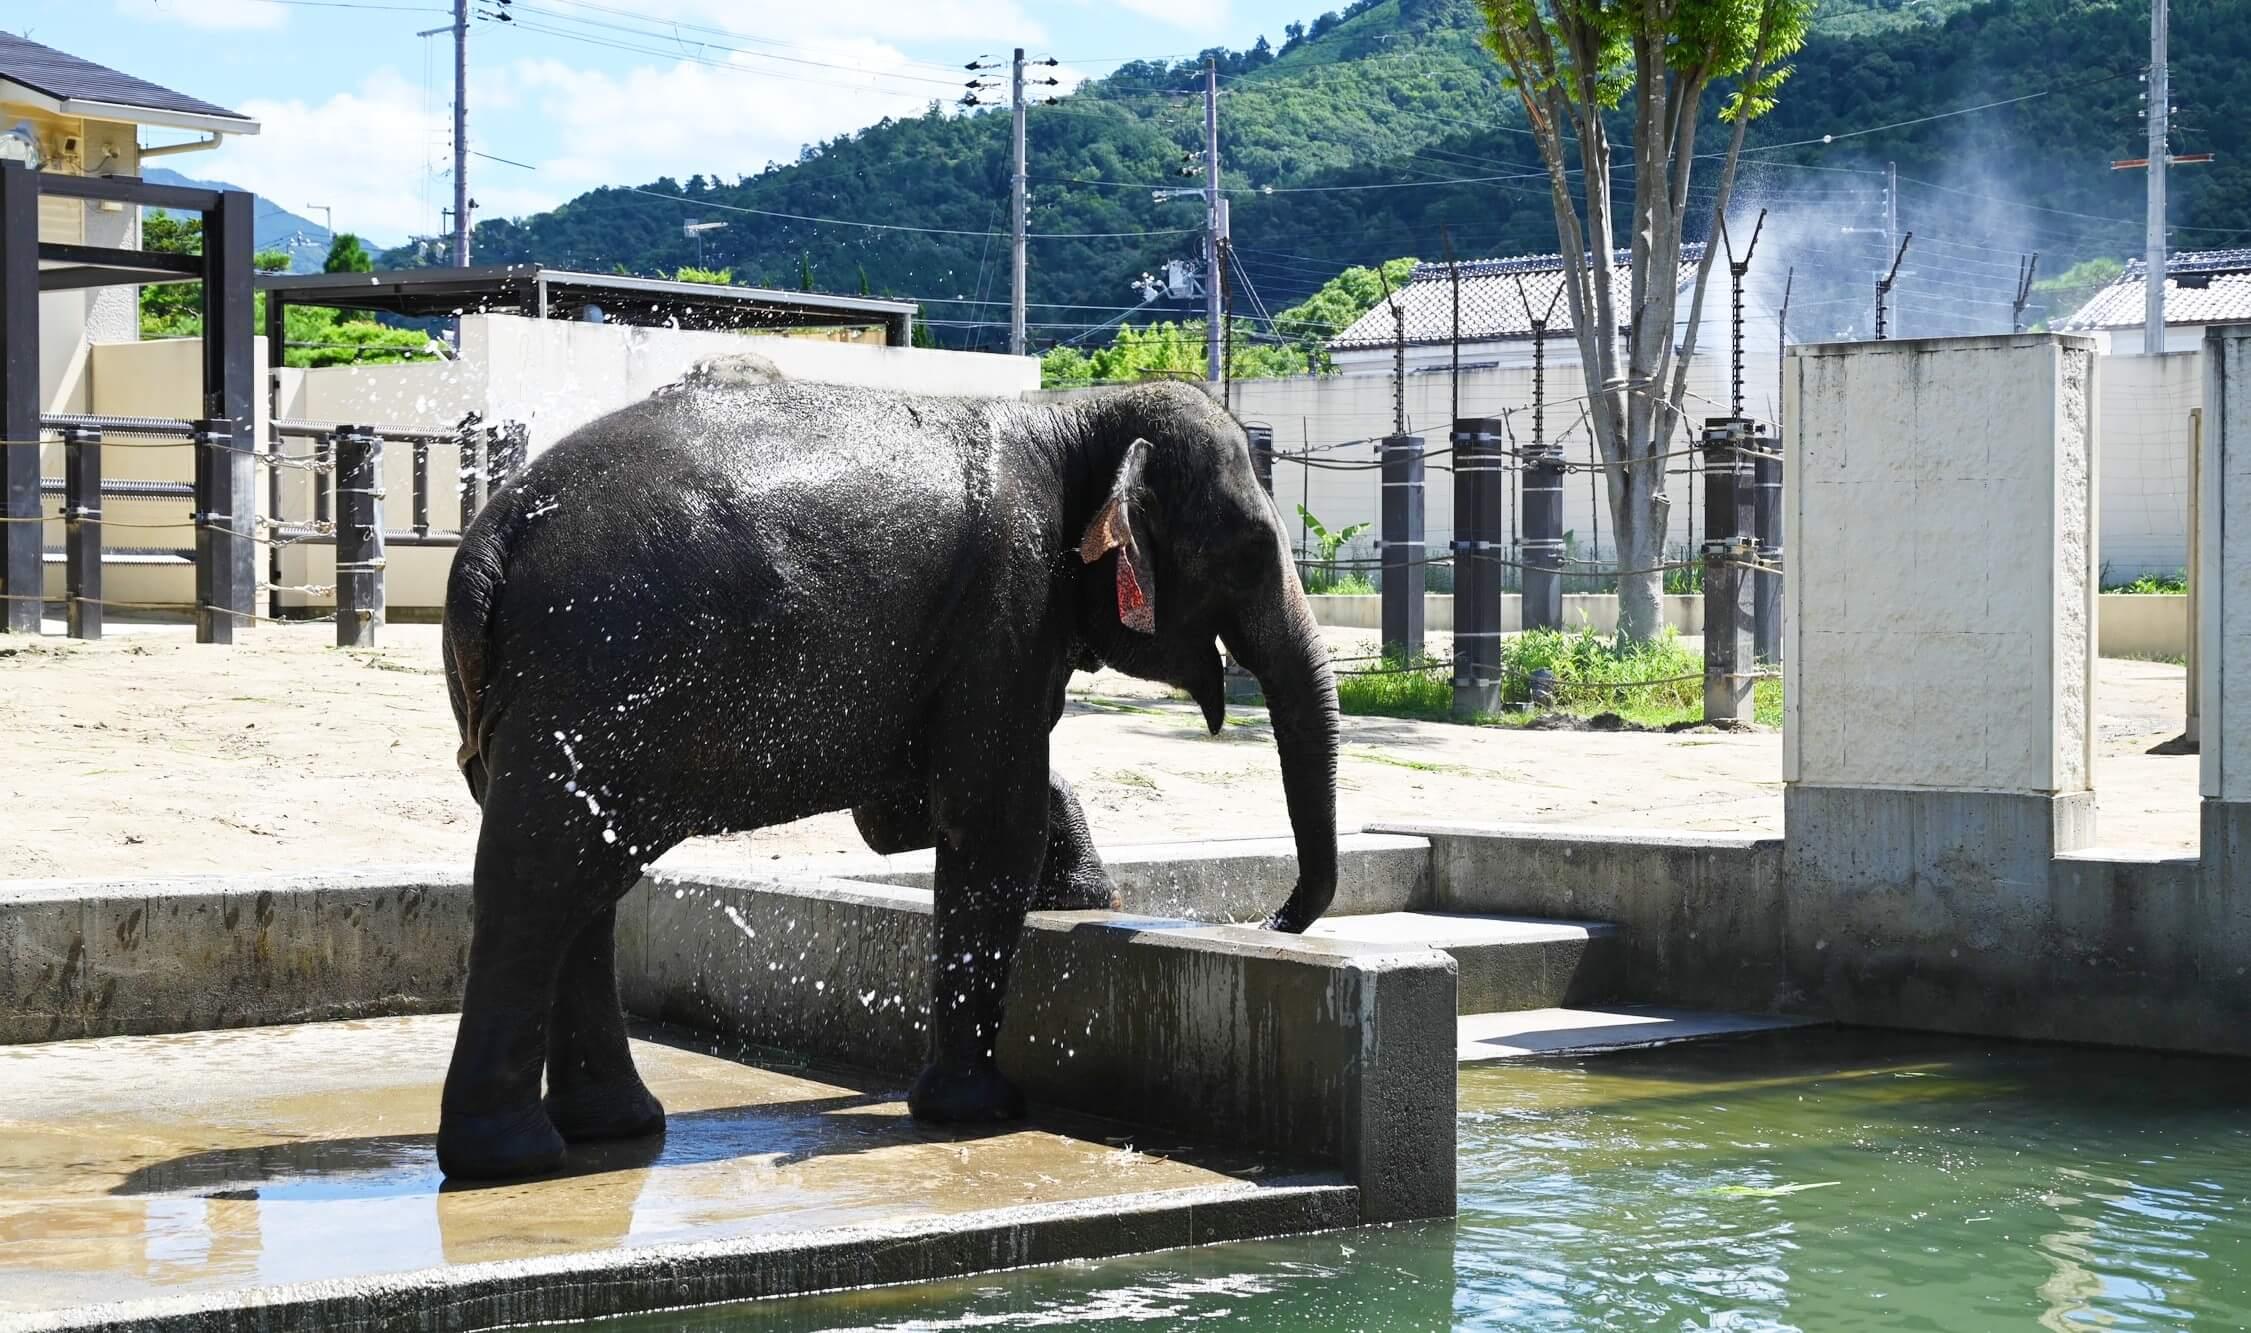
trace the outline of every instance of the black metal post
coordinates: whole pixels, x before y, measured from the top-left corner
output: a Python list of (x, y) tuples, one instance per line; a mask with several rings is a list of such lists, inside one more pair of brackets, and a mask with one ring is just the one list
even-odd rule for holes
[(504, 486), (511, 483), (528, 464), (529, 427), (518, 421), (504, 421), (498, 429), (498, 447), (493, 474), (487, 486), (485, 497), (488, 504), (492, 495)]
[(1753, 555), (1753, 492), (1750, 460), (1744, 451), (1751, 439), (1750, 421), (1739, 418), (1707, 418), (1701, 444), (1707, 504), (1702, 554), (1704, 563), (1704, 716), (1706, 721), (1747, 721), (1751, 711), (1752, 617), (1750, 572), (1745, 566)]
[(204, 310), (203, 349), (204, 431), (196, 446), (197, 508), (197, 640), (206, 643), (232, 643), (238, 621), (253, 613), (256, 586), (255, 533), (257, 518), (254, 480), (255, 446), (254, 304), (252, 297), (254, 195), (226, 190), (203, 216)]
[(99, 639), (103, 636), (102, 495), (102, 430), (75, 425), (62, 430), (63, 448), (67, 635), (73, 639)]
[(382, 514), (382, 437), (370, 428), (344, 427), (336, 431), (338, 516), (336, 527), (337, 642), (339, 647), (373, 647), (385, 618), (385, 539)]
[(430, 445), (428, 441), (418, 439), (411, 444), (412, 472), (412, 512), (411, 525), (417, 536), (426, 537), (431, 528), (429, 475)]
[(39, 439), (40, 387), (38, 232), (38, 176), (21, 163), (0, 160), (0, 477), (4, 477), (4, 516), (12, 521), (0, 525), (0, 593), (9, 599), (0, 606), (0, 631), (39, 633), (44, 585), (42, 524), (32, 521), (41, 511), (39, 477), (41, 448), (29, 442)]
[[(284, 470), (280, 461), (286, 453), (283, 435), (271, 432), (265, 443), (266, 477), (266, 515), (272, 524), (268, 536), (279, 533), (284, 514)], [(284, 578), (284, 547), (276, 541), (266, 547), (267, 616), (279, 620), (284, 610), (280, 588)], [(269, 422), (279, 418), (278, 376), (269, 394)], [(269, 337), (269, 347), (279, 347), (279, 341)], [(269, 325), (273, 322), (269, 309)]]
[(1562, 629), (1562, 585), (1564, 562), (1564, 464), (1561, 447), (1541, 441), (1526, 451), (1520, 480), (1522, 549), (1521, 629)]
[(1496, 713), (1501, 706), (1501, 604), (1506, 546), (1502, 540), (1504, 505), (1503, 489), (1507, 466), (1504, 441), (1505, 423), (1499, 418), (1456, 419), (1450, 439), (1454, 470), (1454, 643), (1453, 714), (1459, 721)]
[[(1751, 443), (1757, 454), (1753, 469), (1756, 494), (1754, 532), (1758, 563), (1778, 572), (1784, 565), (1782, 488), (1783, 476), (1779, 436), (1769, 435), (1765, 424), (1755, 424)], [(1776, 665), (1782, 661), (1783, 574), (1762, 569), (1754, 573), (1753, 637), (1756, 660), (1763, 665)]]
[(1271, 496), (1274, 491), (1274, 464), (1273, 429), (1266, 425), (1246, 425), (1244, 429), (1248, 442), (1254, 473), (1263, 490)]
[(1425, 641), (1424, 439), (1416, 436), (1395, 435), (1382, 440), (1381, 567), (1381, 612), (1383, 653), (1406, 660), (1420, 659)]

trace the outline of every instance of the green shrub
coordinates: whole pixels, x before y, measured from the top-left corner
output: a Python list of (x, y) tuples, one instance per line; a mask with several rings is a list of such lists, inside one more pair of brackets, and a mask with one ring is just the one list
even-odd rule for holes
[(2143, 595), (2186, 595), (2188, 589), (2185, 572), (2166, 575), (2145, 575), (2125, 584), (2105, 586), (2103, 592)]

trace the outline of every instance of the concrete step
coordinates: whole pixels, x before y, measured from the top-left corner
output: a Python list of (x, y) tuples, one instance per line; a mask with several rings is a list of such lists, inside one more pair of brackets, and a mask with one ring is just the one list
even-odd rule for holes
[(1422, 912), (1386, 912), (1325, 918), (1308, 932), (1312, 935), (1370, 943), (1412, 944), (1437, 948), (1453, 956), (1459, 968), (1457, 1013), (1472, 1014), (1557, 1008), (1606, 1000), (1616, 993), (1621, 956), (1618, 928), (1610, 923)]

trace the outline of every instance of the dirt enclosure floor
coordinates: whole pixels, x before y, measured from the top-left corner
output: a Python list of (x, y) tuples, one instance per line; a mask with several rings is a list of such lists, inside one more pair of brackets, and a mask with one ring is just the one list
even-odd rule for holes
[[(233, 647), (198, 647), (183, 625), (113, 625), (110, 639), (83, 645), (50, 636), (0, 639), (0, 878), (104, 877), (468, 861), (480, 818), (452, 762), (457, 739), (441, 676), (435, 626), (389, 625), (379, 650), (336, 650), (331, 626), (261, 627)], [(1667, 830), (1779, 832), (1782, 818), (1780, 733), (1611, 734), (1466, 727), (1380, 718), (1346, 717), (1340, 766), (1340, 828), (1410, 818)], [(1274, 746), (1261, 709), (1236, 706), (1222, 734), (1208, 737), (1196, 708), (1146, 684), (1107, 673), (1079, 677), (1053, 740), (1054, 763), (1074, 784), (1102, 845), (1288, 833)], [(2104, 845), (2193, 852), (2196, 841), (2197, 760), (2147, 751), (2181, 732), (2182, 669), (2172, 665), (2104, 660), (2097, 693), (2100, 837)], [(866, 852), (846, 814), (676, 848), (666, 862), (765, 868)], [(1363, 652), (1367, 631), (1330, 631), (1337, 656)]]

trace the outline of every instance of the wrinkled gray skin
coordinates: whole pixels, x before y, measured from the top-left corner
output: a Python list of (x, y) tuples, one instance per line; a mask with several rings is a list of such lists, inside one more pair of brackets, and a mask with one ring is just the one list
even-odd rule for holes
[[(848, 808), (876, 850), (936, 849), (932, 1056), (909, 1095), (914, 1115), (938, 1123), (1019, 1116), (1022, 1099), (993, 1063), (1010, 965), (1026, 910), (1111, 905), (1114, 895), (1072, 791), (1049, 767), (1049, 740), (1071, 671), (1103, 664), (1189, 691), (1216, 733), (1225, 707), (1219, 640), (1260, 681), (1270, 704), (1301, 877), (1270, 926), (1302, 931), (1330, 905), (1335, 877), (1335, 687), (1273, 503), (1256, 485), (1243, 432), (1203, 394), (1183, 385), (1136, 387), (1062, 405), (891, 395), (825, 384), (686, 384), (587, 425), (532, 463), (465, 534), (449, 586), (443, 637), (449, 690), (464, 737), (460, 763), (485, 813), (475, 867), (475, 922), (461, 1024), (443, 1098), (438, 1157), (449, 1176), (499, 1179), (555, 1168), (567, 1142), (657, 1133), (664, 1114), (632, 1067), (613, 968), (614, 902), (677, 841)], [(1130, 536), (1155, 619), (1151, 633), (1121, 623), (1119, 562), (1128, 552), (1083, 541), (1090, 530)]]

